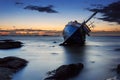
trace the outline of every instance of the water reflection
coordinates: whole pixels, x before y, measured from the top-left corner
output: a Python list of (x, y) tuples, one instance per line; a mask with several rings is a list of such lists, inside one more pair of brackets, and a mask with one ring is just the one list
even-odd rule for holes
[[(78, 63), (82, 63), (84, 64), (84, 68), (80, 74), (74, 78), (70, 80), (103, 80), (109, 78), (110, 76), (114, 76), (115, 74), (109, 70), (111, 67), (110, 68), (111, 62), (109, 58), (109, 56), (104, 54), (104, 56), (102, 55), (100, 54), (104, 52), (104, 50), (102, 48), (93, 46), (94, 45), (86, 45), (84, 46), (79, 47), (77, 46), (65, 46), (63, 47), (64, 51), (64, 58), (65, 64)], [(97, 55), (101, 55), (102, 56), (95, 56)]]
[(66, 46), (62, 47), (64, 48), (64, 56), (65, 54), (64, 58), (65, 56), (64, 60), (65, 58), (65, 63), (69, 64), (72, 63), (76, 63), (83, 62), (85, 58), (86, 52), (85, 53), (86, 49), (86, 46)]

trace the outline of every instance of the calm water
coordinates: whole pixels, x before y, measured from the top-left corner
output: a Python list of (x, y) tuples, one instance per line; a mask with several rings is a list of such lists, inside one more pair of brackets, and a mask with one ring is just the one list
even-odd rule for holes
[[(53, 70), (59, 67), (60, 65), (74, 63), (82, 62), (85, 66), (81, 73), (76, 77), (70, 80), (104, 80), (111, 77), (117, 76), (120, 77), (111, 69), (115, 68), (118, 63), (120, 63), (120, 51), (116, 51), (115, 49), (120, 49), (120, 37), (87, 37), (87, 40), (85, 46), (81, 47), (67, 47), (59, 46), (59, 44), (63, 41), (62, 37), (49, 37), (31, 36), (0, 36), (0, 39), (11, 39), (18, 40), (24, 43), (24, 45), (23, 47), (18, 49), (4, 50), (0, 50), (0, 57), (13, 56), (15, 56), (28, 60), (29, 62), (27, 66), (16, 74), (14, 75), (13, 80), (43, 80), (46, 76), (46, 72)], [(55, 41), (58, 43), (53, 43)]]

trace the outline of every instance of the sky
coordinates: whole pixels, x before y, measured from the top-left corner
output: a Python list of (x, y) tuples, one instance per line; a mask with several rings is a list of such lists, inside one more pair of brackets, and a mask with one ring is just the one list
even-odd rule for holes
[[(117, 1), (119, 0), (0, 0), (0, 29), (34, 29), (51, 30), (63, 30), (66, 24), (70, 21), (78, 20), (76, 21), (81, 22), (82, 22), (88, 18), (89, 16), (93, 14), (94, 13), (86, 9), (87, 8), (94, 7), (91, 5), (97, 4), (101, 4), (105, 6), (113, 2)], [(94, 31), (120, 31), (120, 25), (116, 23), (107, 22), (100, 20), (96, 19), (98, 18), (94, 18), (90, 21), (93, 22), (94, 20), (94, 23), (95, 27), (91, 29)], [(102, 15), (98, 13), (95, 17), (99, 17)], [(89, 21), (88, 25), (90, 23)]]

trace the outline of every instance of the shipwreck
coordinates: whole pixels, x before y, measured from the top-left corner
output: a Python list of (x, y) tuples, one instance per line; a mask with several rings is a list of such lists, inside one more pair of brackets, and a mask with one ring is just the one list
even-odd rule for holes
[(86, 23), (98, 13), (96, 12), (94, 12), (87, 20), (81, 23), (77, 22), (78, 21), (73, 21), (72, 23), (72, 21), (68, 23), (65, 27), (63, 31), (63, 35), (64, 41), (61, 45), (84, 45), (86, 39), (86, 35), (88, 35), (89, 37), (90, 30), (91, 32), (90, 28)]

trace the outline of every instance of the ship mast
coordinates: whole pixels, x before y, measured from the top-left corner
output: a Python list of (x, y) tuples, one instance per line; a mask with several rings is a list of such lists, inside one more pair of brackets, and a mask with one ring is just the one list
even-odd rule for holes
[(96, 12), (94, 13), (92, 13), (94, 14), (90, 16), (90, 18), (87, 18), (89, 19), (84, 22), (86, 24), (90, 19), (98, 13)]

